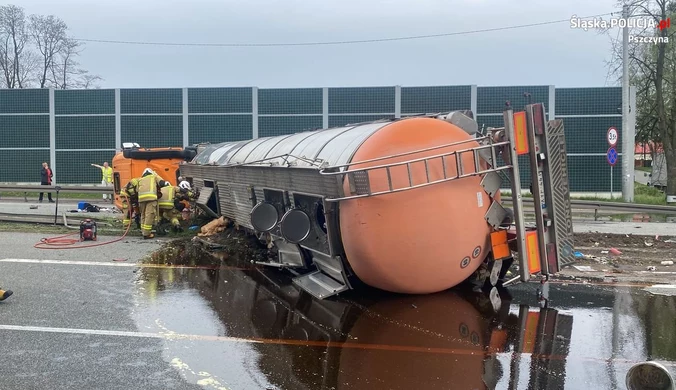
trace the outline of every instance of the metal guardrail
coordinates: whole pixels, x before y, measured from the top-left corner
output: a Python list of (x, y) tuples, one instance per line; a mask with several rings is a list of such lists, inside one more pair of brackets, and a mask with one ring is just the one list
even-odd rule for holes
[[(586, 209), (598, 211), (600, 210), (613, 211), (623, 211), (629, 213), (665, 214), (676, 215), (676, 206), (654, 205), (616, 202), (596, 201), (571, 199), (571, 207), (577, 209)], [(533, 198), (522, 197), (523, 204), (533, 205)], [(511, 205), (511, 199), (504, 199), (500, 201), (504, 205)]]
[(97, 223), (104, 225), (108, 224), (104, 221), (99, 221), (97, 218), (90, 215), (82, 215), (78, 214), (72, 215), (68, 215), (64, 213), (59, 214), (55, 217), (50, 215), (33, 214), (0, 213), (0, 221), (5, 222), (30, 223), (41, 224), (62, 225), (68, 227), (73, 227), (73, 226), (69, 226), (68, 221), (72, 222), (74, 226), (79, 226), (80, 221), (87, 219), (97, 220)]
[(114, 187), (92, 186), (63, 186), (55, 185), (57, 186), (35, 185), (0, 185), (0, 192), (51, 192), (74, 193), (108, 194), (114, 193)]

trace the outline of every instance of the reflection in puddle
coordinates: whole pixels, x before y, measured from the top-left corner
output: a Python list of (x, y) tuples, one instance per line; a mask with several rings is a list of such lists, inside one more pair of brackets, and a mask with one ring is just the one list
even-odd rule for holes
[(631, 291), (602, 290), (584, 286), (553, 286), (550, 292), (558, 310), (539, 308), (532, 286), (526, 285), (510, 288), (514, 298), (502, 292), (502, 306), (497, 313), (486, 296), (452, 291), (424, 296), (402, 296), (359, 289), (340, 297), (319, 301), (295, 288), (284, 274), (275, 270), (201, 269), (171, 269), (143, 268), (139, 273), (137, 304), (134, 316), (140, 331), (229, 338), (165, 339), (164, 359), (182, 373), (189, 382), (216, 389), (494, 389), (623, 388), (625, 373), (633, 363), (649, 357), (666, 361), (671, 370), (676, 357), (675, 298)]

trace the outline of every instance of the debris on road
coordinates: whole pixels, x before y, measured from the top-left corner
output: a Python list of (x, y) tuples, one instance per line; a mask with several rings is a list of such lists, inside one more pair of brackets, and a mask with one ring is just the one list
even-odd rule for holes
[(224, 231), (229, 221), (225, 219), (222, 215), (220, 218), (213, 220), (202, 227), (200, 233), (198, 233), (198, 236), (202, 237), (206, 236), (210, 236), (220, 232)]
[(675, 263), (672, 261), (663, 261), (662, 260), (661, 265), (672, 265)]

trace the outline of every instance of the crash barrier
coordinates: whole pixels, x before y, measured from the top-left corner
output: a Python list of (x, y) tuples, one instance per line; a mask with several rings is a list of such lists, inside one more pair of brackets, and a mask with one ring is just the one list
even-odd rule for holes
[(56, 192), (54, 222), (56, 226), (58, 217), (59, 195), (61, 192), (70, 193), (80, 193), (103, 194), (114, 194), (114, 187), (73, 186), (61, 186), (57, 185), (53, 186), (37, 185), (2, 185), (0, 188), (0, 192), (24, 192), (25, 201), (28, 201), (26, 195), (27, 192)]
[[(595, 210), (596, 213), (601, 210), (610, 211), (619, 211), (629, 213), (637, 213), (660, 214), (676, 215), (676, 206), (656, 205), (602, 201), (595, 201), (571, 199), (570, 202), (573, 209), (584, 209)], [(533, 198), (524, 198), (522, 200), (523, 204), (531, 206), (533, 205)], [(505, 199), (501, 202), (507, 206), (511, 205), (511, 199)]]
[(113, 187), (93, 186), (66, 186), (52, 185), (48, 186), (44, 185), (16, 185), (7, 184), (3, 185), (0, 185), (0, 193), (5, 192), (53, 192), (76, 193), (101, 194), (111, 194), (115, 191)]
[(676, 390), (674, 379), (663, 365), (652, 361), (649, 361), (636, 364), (630, 368), (626, 375), (626, 387), (630, 390), (645, 390), (649, 389), (672, 390)]

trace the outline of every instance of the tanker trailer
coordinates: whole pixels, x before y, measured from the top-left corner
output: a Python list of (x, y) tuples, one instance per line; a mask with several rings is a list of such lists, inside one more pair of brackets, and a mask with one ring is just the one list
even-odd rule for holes
[[(558, 173), (565, 170), (565, 142), (562, 163), (560, 154), (563, 131), (560, 121), (549, 121), (544, 132), (544, 105), (527, 105), (527, 112), (505, 111), (506, 126), (481, 135), (470, 111), (370, 122), (342, 127), (209, 145), (199, 149), (196, 158), (180, 167), (181, 172), (200, 192), (197, 206), (213, 217), (223, 216), (276, 246), (279, 255), (277, 260), (258, 264), (290, 269), (296, 274), (295, 283), (316, 297), (324, 298), (351, 288), (355, 278), (375, 288), (397, 293), (424, 294), (446, 290), (475, 275), (496, 285), (513, 259), (511, 247), (519, 253), (520, 279), (525, 282), (534, 273), (546, 275), (557, 271), (562, 259), (572, 255), (571, 229), (566, 230), (565, 212), (570, 213), (567, 175)], [(550, 158), (534, 163), (534, 196), (543, 201), (535, 209), (539, 220), (534, 230), (523, 225), (518, 164), (511, 164), (520, 154), (529, 154), (532, 159)], [(513, 217), (500, 204), (501, 172), (507, 174), (513, 187)], [(564, 193), (562, 199), (550, 190), (552, 181), (566, 181), (557, 185)], [(567, 245), (567, 253), (560, 253), (561, 244)], [(497, 163), (500, 155), (505, 162), (501, 167)]]

